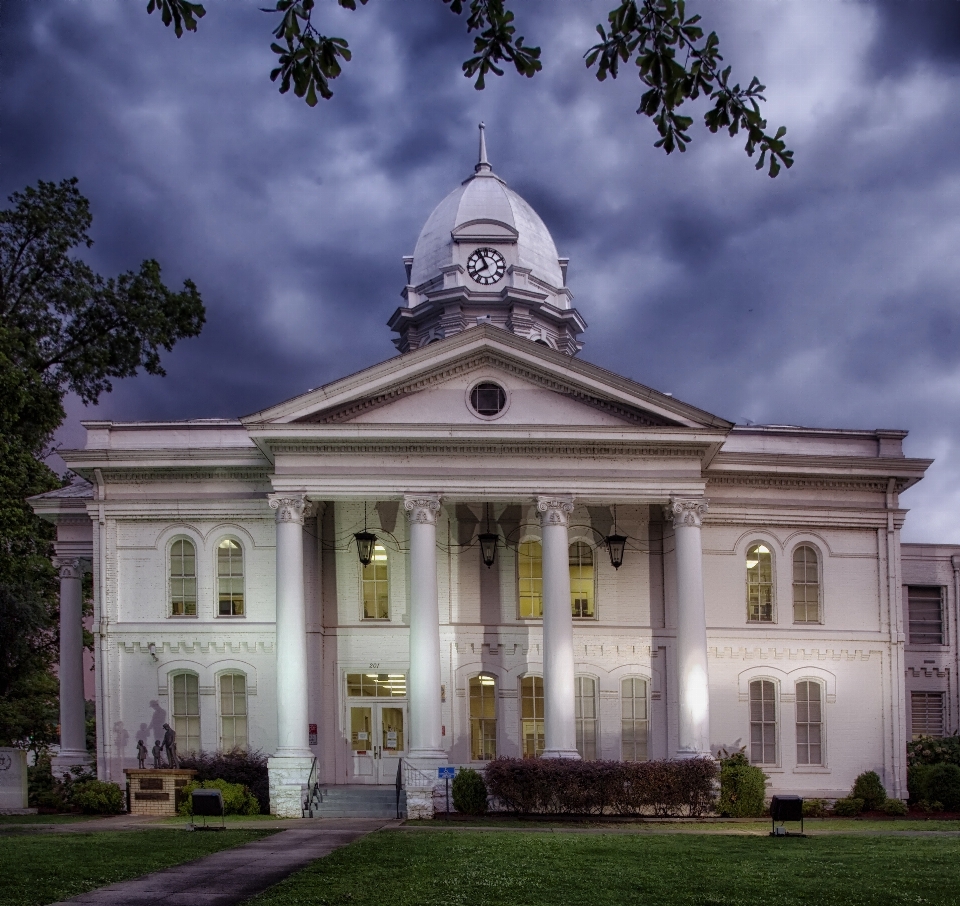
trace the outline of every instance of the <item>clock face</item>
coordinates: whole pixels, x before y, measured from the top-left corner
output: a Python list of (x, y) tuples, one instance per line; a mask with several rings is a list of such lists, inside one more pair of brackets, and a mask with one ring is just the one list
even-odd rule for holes
[(505, 259), (499, 252), (491, 248), (481, 248), (474, 251), (470, 256), (467, 262), (467, 271), (471, 278), (476, 282), (482, 285), (490, 285), (495, 283), (503, 277), (506, 267)]

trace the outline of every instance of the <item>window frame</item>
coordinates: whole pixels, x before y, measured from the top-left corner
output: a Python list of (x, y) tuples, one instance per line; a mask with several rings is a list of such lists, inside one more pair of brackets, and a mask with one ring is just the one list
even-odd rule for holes
[[(535, 673), (526, 673), (518, 678), (518, 713), (520, 728), (520, 753), (522, 758), (532, 757), (536, 758), (541, 756), (545, 748), (545, 718), (543, 711), (545, 707), (543, 675)], [(534, 754), (526, 754), (526, 738), (524, 734), (524, 684), (524, 680), (533, 680), (533, 690), (534, 714), (530, 719), (534, 725)], [(538, 718), (536, 704), (538, 700), (541, 704), (541, 713)], [(536, 696), (537, 680), (539, 680), (540, 688), (540, 697)], [(537, 751), (537, 742), (538, 738), (542, 743), (542, 747)], [(538, 723), (540, 730), (539, 734), (537, 730)]]
[[(601, 743), (599, 709), (599, 682), (598, 677), (588, 674), (576, 674), (574, 678), (575, 682), (575, 733), (577, 750), (584, 761), (594, 761), (600, 759), (600, 747)], [(589, 681), (593, 686), (592, 704), (593, 708), (593, 717), (585, 717), (582, 712), (582, 703), (586, 700), (582, 693), (584, 681)], [(592, 740), (593, 752), (592, 757), (588, 757), (586, 732), (588, 723), (592, 723)]]
[[(587, 539), (580, 537), (576, 537), (569, 540), (568, 549), (568, 570), (570, 574), (571, 592), (571, 618), (576, 622), (580, 623), (598, 620), (598, 597), (597, 593), (598, 585), (597, 552)], [(575, 566), (570, 562), (571, 550), (576, 545), (582, 545), (590, 551), (592, 561), (590, 565), (593, 573), (591, 583), (591, 594), (592, 616), (577, 616), (574, 612), (574, 591), (573, 587), (574, 579), (572, 572)], [(582, 564), (578, 564), (578, 568), (582, 568)]]
[[(774, 552), (774, 545), (768, 540), (756, 538), (747, 544), (744, 550), (742, 562), (745, 569), (745, 589), (746, 621), (747, 625), (777, 625), (777, 579), (776, 558)], [(751, 618), (751, 589), (750, 572), (751, 568), (747, 566), (750, 552), (753, 548), (760, 546), (764, 547), (770, 558), (770, 578), (768, 583), (770, 591), (770, 620)], [(762, 583), (757, 587), (763, 587)], [(758, 603), (758, 607), (763, 606)]]
[[(192, 751), (202, 751), (202, 710), (200, 706), (200, 677), (198, 671), (187, 669), (177, 669), (170, 672), (167, 676), (170, 707), (168, 721), (172, 721), (172, 726), (177, 735), (176, 741), (178, 754), (182, 756)], [(196, 714), (185, 713), (179, 716), (176, 709), (178, 693), (176, 689), (176, 680), (180, 677), (192, 678), (197, 684), (196, 702), (197, 706)], [(182, 732), (179, 724), (180, 720), (188, 720), (196, 719), (196, 735)], [(196, 749), (187, 748), (186, 740), (196, 738)], [(190, 690), (185, 687), (184, 694), (187, 701), (187, 708), (189, 709)]]
[[(516, 558), (517, 619), (522, 621), (543, 620), (543, 570), (542, 539), (538, 536), (529, 536), (524, 538), (517, 544)], [(521, 588), (521, 581), (525, 578), (521, 574), (521, 564), (525, 557), (522, 551), (523, 546), (530, 543), (540, 545), (539, 570), (539, 590), (540, 614), (524, 615), (522, 605), (524, 597)], [(538, 581), (536, 576), (526, 577), (526, 581), (534, 582)]]
[[(793, 625), (823, 625), (823, 554), (819, 547), (808, 541), (802, 541), (795, 545), (791, 552), (790, 561), (792, 573), (791, 582), (791, 613)], [(797, 552), (804, 549), (811, 551), (816, 559), (816, 570), (817, 576), (816, 587), (817, 591), (816, 612), (816, 619), (796, 620), (796, 589), (798, 584), (796, 576), (796, 564), (795, 559)], [(801, 585), (808, 587), (811, 583), (804, 581)]]
[[(391, 623), (391, 570), (392, 559), (386, 546), (378, 541), (374, 545), (372, 552), (374, 559), (365, 567), (362, 563), (358, 572), (359, 580), (359, 599), (360, 621), (366, 623)], [(374, 583), (375, 593), (377, 584), (381, 581), (375, 577), (369, 579), (365, 578), (365, 572), (377, 563), (376, 556), (378, 549), (383, 551), (384, 555), (386, 576), (384, 580), (386, 587), (386, 614), (382, 616), (367, 616), (365, 602), (365, 585), (368, 581)]]
[[(216, 539), (214, 546), (214, 615), (216, 619), (234, 620), (245, 619), (248, 613), (247, 574), (248, 560), (244, 543), (236, 534), (224, 534)], [(231, 542), (239, 548), (240, 555), (241, 573), (239, 577), (241, 581), (241, 599), (242, 613), (220, 614), (220, 582), (222, 578), (234, 579), (238, 577), (233, 575), (221, 577), (220, 572), (220, 547), (225, 542)], [(231, 611), (234, 604), (231, 600)]]
[[(942, 585), (905, 584), (906, 594), (906, 615), (907, 644), (911, 646), (922, 646), (928, 648), (941, 648), (948, 644), (947, 610), (946, 603), (946, 588)], [(939, 592), (939, 624), (940, 630), (939, 635), (940, 641), (914, 641), (913, 636), (913, 628), (914, 621), (912, 617), (911, 599), (911, 589), (921, 589), (927, 591), (935, 589)]]
[[(199, 617), (200, 596), (199, 591), (199, 549), (197, 541), (188, 535), (180, 533), (167, 539), (165, 565), (167, 594), (166, 598), (166, 614), (168, 619), (186, 619), (193, 620)], [(174, 557), (173, 548), (180, 542), (189, 543), (193, 549), (194, 571), (193, 577), (194, 585), (194, 614), (183, 613), (179, 614), (174, 612), (174, 582), (178, 580), (182, 581), (190, 576), (173, 576)]]
[[(826, 714), (827, 692), (825, 684), (821, 679), (814, 677), (804, 677), (794, 682), (794, 699), (795, 709), (794, 713), (795, 731), (796, 764), (800, 769), (815, 768), (823, 768), (827, 767), (826, 748)], [(819, 691), (819, 721), (809, 721), (809, 710), (807, 721), (800, 722), (801, 703), (799, 690), (802, 683), (816, 687)], [(809, 749), (811, 745), (809, 740), (805, 743), (800, 742), (800, 726), (810, 727), (815, 725), (819, 727), (819, 736), (820, 760), (815, 762), (809, 760)], [(801, 745), (805, 745), (808, 750), (807, 755), (808, 761), (801, 761), (800, 750)], [(808, 698), (806, 704), (810, 703)]]
[[(216, 687), (218, 725), (218, 747), (220, 751), (232, 751), (239, 748), (243, 751), (248, 751), (250, 738), (249, 679), (246, 673), (238, 669), (225, 669), (215, 676)], [(233, 681), (237, 677), (243, 678), (244, 688), (242, 695), (244, 706), (244, 711), (242, 715), (233, 714), (225, 715), (223, 709), (223, 696), (222, 681), (229, 677)], [(239, 715), (244, 719), (244, 743), (241, 747), (236, 744), (236, 732), (233, 733), (234, 745), (228, 749), (224, 746), (224, 718), (236, 720)], [(234, 688), (230, 694), (235, 704), (238, 695)]]
[[(910, 690), (910, 731), (911, 741), (928, 736), (935, 738), (942, 738), (947, 728), (947, 696), (943, 690), (924, 690)], [(915, 733), (916, 714), (915, 697), (923, 696), (928, 700), (932, 698), (939, 700), (940, 723), (940, 736), (928, 733)]]
[[(620, 687), (619, 691), (620, 707), (620, 760), (635, 762), (650, 760), (651, 708), (651, 692), (652, 684), (649, 677), (636, 674), (631, 674), (619, 678)], [(630, 681), (632, 685), (638, 680), (644, 684), (644, 705), (646, 717), (638, 720), (635, 715), (635, 710), (632, 705), (633, 716), (627, 719), (624, 715), (624, 704), (626, 700), (623, 693), (624, 683)], [(627, 759), (624, 744), (624, 724), (628, 721), (634, 725), (634, 734), (637, 722), (645, 724), (644, 753), (643, 759)], [(630, 700), (632, 703), (638, 701), (636, 694), (631, 694)]]
[[(498, 693), (500, 682), (498, 677), (490, 672), (482, 671), (469, 677), (467, 681), (467, 702), (468, 722), (470, 730), (470, 762), (484, 762), (497, 759), (499, 750), (498, 723)], [(475, 717), (473, 713), (474, 696), (473, 691), (475, 680), (481, 690), (486, 687), (492, 687), (491, 696), (493, 716), (489, 717), (481, 714)], [(478, 733), (481, 740), (493, 738), (493, 752), (491, 758), (480, 758), (476, 757), (475, 740)], [(485, 696), (481, 695), (476, 697), (482, 706), (485, 702)], [(492, 680), (491, 684), (482, 683), (484, 679)], [(492, 723), (492, 735), (487, 731)]]
[[(748, 756), (750, 764), (762, 767), (779, 767), (781, 763), (782, 749), (780, 742), (781, 700), (779, 682), (770, 676), (758, 676), (750, 679), (748, 686), (748, 693), (747, 702), (748, 706), (749, 740), (749, 752)], [(761, 721), (754, 721), (753, 698), (753, 689), (756, 684), (771, 684), (773, 688), (773, 700), (774, 716), (772, 722), (765, 719), (761, 708)], [(763, 727), (772, 724), (773, 728), (773, 735), (774, 761), (754, 761), (754, 725), (759, 724)], [(765, 750), (768, 743), (762, 739), (763, 755), (767, 754)], [(762, 685), (760, 705), (764, 704)]]

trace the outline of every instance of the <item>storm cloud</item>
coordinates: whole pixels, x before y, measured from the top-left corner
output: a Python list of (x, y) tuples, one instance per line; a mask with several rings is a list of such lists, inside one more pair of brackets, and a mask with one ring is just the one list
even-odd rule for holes
[(124, 380), (92, 410), (71, 401), (62, 441), (82, 444), (81, 418), (162, 419), (243, 415), (394, 355), (386, 320), (401, 300), (403, 262), (433, 206), (473, 170), (477, 122), (485, 120), (493, 169), (538, 210), (570, 264), (569, 281), (588, 326), (582, 357), (736, 421), (832, 427), (908, 429), (907, 455), (937, 458), (925, 481), (905, 495), (907, 540), (960, 542), (960, 120), (960, 5), (955, 0), (690, 2), (719, 33), (724, 55), (742, 82), (757, 74), (767, 86), (765, 114), (773, 126), (784, 124), (798, 163), (773, 181), (754, 170), (738, 139), (710, 135), (697, 125), (687, 154), (662, 155), (651, 122), (634, 114), (642, 89), (630, 66), (616, 82), (597, 83), (581, 60), (613, 0), (524, 0), (515, 4), (521, 32), (543, 47), (544, 72), (529, 80), (510, 73), (478, 93), (458, 69), (472, 48), (463, 23), (438, 0), (376, 0), (354, 13), (320, 2), (324, 32), (348, 37), (354, 53), (330, 100), (312, 110), (268, 81), (272, 19), (254, 1), (212, 2), (198, 32), (178, 40), (140, 0), (6, 2), (0, 10), (0, 193), (76, 174), (93, 207), (95, 246), (84, 254), (101, 273), (114, 274), (156, 256), (169, 283), (194, 278), (209, 309), (202, 337), (183, 343), (165, 360), (168, 376)]

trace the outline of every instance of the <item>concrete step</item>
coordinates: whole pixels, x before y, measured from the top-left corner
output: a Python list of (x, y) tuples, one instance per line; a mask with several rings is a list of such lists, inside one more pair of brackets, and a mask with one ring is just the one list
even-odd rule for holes
[[(310, 804), (309, 809), (313, 817), (345, 818), (352, 817), (395, 818), (397, 810), (396, 799), (395, 787), (374, 786), (331, 786), (318, 788), (318, 795)], [(405, 792), (401, 791), (400, 806), (401, 814), (405, 814), (406, 800)]]

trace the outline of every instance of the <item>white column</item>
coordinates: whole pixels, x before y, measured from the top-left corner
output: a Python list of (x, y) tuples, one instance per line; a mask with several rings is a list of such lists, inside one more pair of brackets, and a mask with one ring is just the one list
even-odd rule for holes
[(706, 622), (702, 570), (701, 523), (709, 503), (703, 499), (672, 498), (666, 510), (674, 525), (677, 584), (677, 638), (676, 642), (679, 692), (679, 741), (677, 757), (682, 758), (710, 754), (709, 705)]
[(573, 509), (572, 497), (540, 497), (535, 500), (540, 519), (542, 539), (543, 603), (544, 720), (545, 746), (543, 757), (576, 759), (580, 757), (576, 747), (573, 633), (569, 563), (568, 521)]
[(404, 510), (409, 523), (410, 564), (409, 641), (410, 652), (408, 690), (409, 700), (410, 758), (447, 759), (441, 743), (441, 684), (439, 618), (436, 543), (436, 523), (440, 508), (440, 498), (436, 495), (405, 495)]
[(56, 558), (54, 564), (59, 569), (60, 583), (60, 655), (58, 672), (60, 687), (60, 752), (54, 763), (58, 770), (67, 770), (74, 765), (91, 762), (91, 757), (86, 748), (86, 733), (83, 662), (82, 611), (82, 589), (83, 561), (75, 558)]

